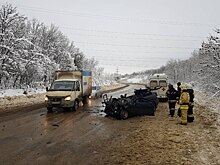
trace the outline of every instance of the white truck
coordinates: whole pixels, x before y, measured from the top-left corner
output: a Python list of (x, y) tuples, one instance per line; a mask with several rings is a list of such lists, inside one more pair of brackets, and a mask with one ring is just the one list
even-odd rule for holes
[(76, 110), (79, 106), (80, 101), (82, 101), (84, 105), (85, 104), (87, 103), (87, 98), (91, 95), (92, 91), (92, 75), (91, 71), (56, 71), (55, 81), (54, 81), (50, 87), (51, 88), (46, 88), (47, 92), (46, 91), (45, 102), (48, 112), (52, 112), (53, 107), (60, 107), (66, 109), (72, 110)]
[(149, 85), (150, 89), (156, 93), (157, 94), (157, 98), (160, 99), (167, 99), (166, 92), (168, 88), (168, 76), (166, 74), (162, 73), (163, 74), (154, 74), (150, 75), (148, 79), (149, 79)]

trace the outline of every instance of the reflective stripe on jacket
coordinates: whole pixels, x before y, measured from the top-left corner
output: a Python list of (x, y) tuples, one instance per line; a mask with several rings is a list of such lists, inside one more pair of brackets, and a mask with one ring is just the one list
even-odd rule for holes
[(189, 104), (190, 98), (190, 97), (189, 93), (185, 92), (182, 92), (180, 96), (180, 101), (179, 99), (180, 105), (183, 104)]
[(188, 110), (188, 105), (180, 105), (180, 109), (183, 110)]

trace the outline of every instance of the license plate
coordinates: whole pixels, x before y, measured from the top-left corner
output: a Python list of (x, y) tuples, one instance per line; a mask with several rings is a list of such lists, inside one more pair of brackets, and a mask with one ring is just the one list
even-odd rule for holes
[(60, 102), (52, 102), (52, 104), (60, 104)]

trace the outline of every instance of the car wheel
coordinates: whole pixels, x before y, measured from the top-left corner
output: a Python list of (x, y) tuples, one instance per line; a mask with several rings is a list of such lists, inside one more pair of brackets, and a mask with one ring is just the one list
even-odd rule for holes
[(73, 111), (76, 111), (79, 107), (79, 103), (80, 102), (76, 101), (74, 103)]
[(52, 113), (53, 111), (52, 112), (53, 107), (47, 107), (47, 113)]
[(124, 120), (128, 118), (129, 116), (128, 111), (123, 109), (120, 111), (120, 118)]

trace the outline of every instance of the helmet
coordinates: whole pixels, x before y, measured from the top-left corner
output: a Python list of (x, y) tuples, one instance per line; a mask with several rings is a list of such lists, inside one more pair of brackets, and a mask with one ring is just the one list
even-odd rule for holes
[(192, 85), (188, 84), (187, 85), (187, 89), (192, 89)]
[(188, 87), (187, 84), (183, 84), (180, 86), (181, 90), (187, 90)]
[(180, 86), (181, 84), (181, 82), (179, 82), (178, 81), (177, 86)]
[(173, 88), (173, 85), (171, 84), (168, 85), (169, 88)]

